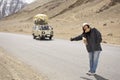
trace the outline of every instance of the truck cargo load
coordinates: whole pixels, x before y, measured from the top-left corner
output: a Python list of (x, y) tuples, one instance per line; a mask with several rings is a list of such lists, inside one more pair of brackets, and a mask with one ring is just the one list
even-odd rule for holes
[(48, 16), (44, 14), (39, 14), (35, 15), (33, 19), (34, 23), (34, 24), (39, 25), (44, 25), (48, 24)]

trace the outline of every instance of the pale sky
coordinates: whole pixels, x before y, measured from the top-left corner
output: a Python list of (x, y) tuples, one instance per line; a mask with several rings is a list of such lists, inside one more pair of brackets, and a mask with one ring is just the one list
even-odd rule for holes
[(36, 0), (22, 0), (28, 3), (30, 3)]

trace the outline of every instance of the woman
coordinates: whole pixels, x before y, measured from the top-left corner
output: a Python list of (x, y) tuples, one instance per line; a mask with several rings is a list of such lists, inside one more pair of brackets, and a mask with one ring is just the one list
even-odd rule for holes
[(90, 69), (87, 74), (90, 75), (95, 75), (96, 70), (97, 68), (99, 56), (100, 52), (102, 51), (101, 44), (100, 44), (102, 40), (101, 33), (95, 28), (91, 28), (89, 24), (88, 23), (84, 23), (82, 27), (83, 31), (84, 32), (80, 35), (76, 37), (69, 39), (72, 41), (74, 41), (83, 40), (86, 46), (86, 48), (89, 54), (89, 58), (90, 66), (89, 64)]

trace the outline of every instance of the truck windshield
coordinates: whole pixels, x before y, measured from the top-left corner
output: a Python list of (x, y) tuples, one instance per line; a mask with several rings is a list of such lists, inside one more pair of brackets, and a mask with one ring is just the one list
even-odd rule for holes
[(40, 29), (43, 30), (49, 30), (51, 28), (48, 26), (40, 26)]

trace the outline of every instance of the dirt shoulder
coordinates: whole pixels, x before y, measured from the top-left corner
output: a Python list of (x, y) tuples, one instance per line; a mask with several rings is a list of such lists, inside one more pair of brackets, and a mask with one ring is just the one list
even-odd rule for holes
[(36, 72), (26, 65), (18, 60), (12, 56), (8, 55), (4, 49), (0, 48), (0, 80), (45, 80), (45, 78), (43, 78), (40, 74)]

